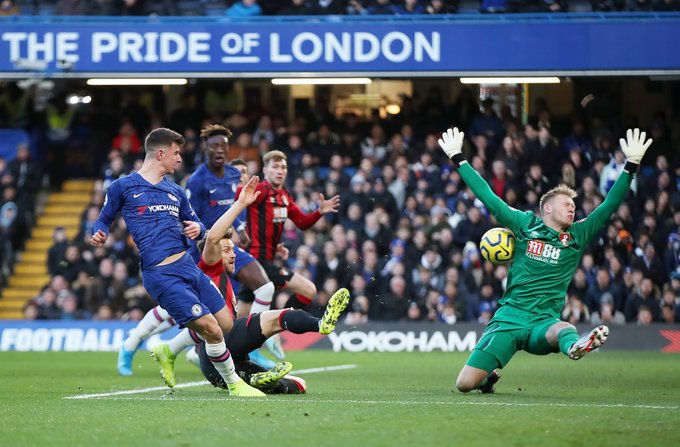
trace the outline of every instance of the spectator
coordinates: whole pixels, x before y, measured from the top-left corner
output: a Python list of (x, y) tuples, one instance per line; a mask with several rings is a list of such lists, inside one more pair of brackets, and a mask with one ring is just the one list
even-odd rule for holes
[(472, 118), (469, 131), (469, 135), (473, 137), (479, 135), (484, 135), (488, 142), (491, 154), (490, 154), (493, 159), (493, 154), (499, 147), (505, 132), (502, 122), (494, 110), (494, 100), (488, 97), (482, 101), (482, 106), (481, 111)]
[(642, 271), (645, 276), (651, 279), (655, 286), (660, 287), (668, 279), (662, 262), (656, 253), (656, 249), (653, 243), (650, 241), (645, 243), (641, 252), (632, 262), (632, 266)]
[(114, 4), (119, 9), (119, 15), (126, 16), (139, 16), (147, 14), (145, 0), (114, 0)]
[(590, 321), (590, 313), (588, 308), (577, 295), (568, 295), (566, 304), (561, 316), (563, 321), (567, 321), (572, 324), (578, 324)]
[[(606, 295), (614, 300), (615, 308), (618, 310), (622, 310), (624, 306), (624, 298), (621, 291), (616, 283), (612, 282), (609, 271), (604, 267), (598, 267), (596, 274), (595, 283), (589, 287), (585, 297), (580, 297), (582, 301), (592, 313), (601, 308), (601, 303), (604, 296)], [(578, 294), (573, 296), (579, 296)]]
[(24, 209), (29, 215), (29, 217), (21, 220), (28, 226), (32, 226), (36, 195), (40, 189), (42, 177), (40, 167), (38, 163), (32, 159), (28, 145), (22, 144), (18, 146), (15, 159), (10, 162), (7, 167), (8, 172), (12, 175), (17, 192), (17, 201), (20, 202), (20, 208)]
[(368, 322), (369, 306), (369, 301), (367, 297), (363, 295), (357, 295), (354, 299), (350, 310), (345, 317), (344, 323), (347, 325), (355, 325), (364, 324)]
[(590, 318), (590, 323), (594, 325), (622, 325), (626, 322), (624, 314), (620, 311), (616, 309), (614, 297), (609, 293), (604, 293), (601, 298), (599, 309), (591, 313)]
[(0, 3), (0, 16), (13, 16), (21, 14), (21, 10), (19, 6), (17, 6), (13, 0), (3, 0)]
[(456, 9), (454, 5), (450, 5), (444, 0), (430, 0), (425, 9), (425, 13), (430, 14), (447, 14), (454, 13)]
[(239, 0), (227, 9), (226, 14), (228, 17), (247, 17), (258, 16), (262, 14), (262, 9), (256, 0)]
[(65, 227), (55, 227), (52, 235), (53, 245), (48, 249), (47, 267), (49, 274), (53, 276), (57, 274), (60, 264), (63, 260), (68, 244)]
[(661, 305), (661, 320), (665, 323), (673, 323), (680, 322), (680, 299), (676, 297), (675, 293), (670, 284), (665, 284), (663, 291)]
[(112, 149), (117, 151), (130, 163), (140, 156), (142, 147), (141, 141), (131, 121), (127, 120), (124, 120), (119, 129), (118, 133), (112, 141), (111, 146)]
[(289, 0), (287, 5), (283, 7), (278, 11), (277, 15), (290, 16), (309, 15), (313, 15), (313, 10), (311, 4), (306, 0)]
[(379, 299), (371, 303), (370, 308), (374, 310), (369, 315), (375, 315), (371, 319), (390, 321), (396, 321), (406, 319), (411, 300), (407, 297), (407, 284), (405, 279), (400, 276), (395, 276), (390, 279), (389, 284), (389, 289), (387, 293), (381, 294)]
[(17, 205), (9, 200), (0, 206), (0, 286), (4, 286), (4, 279), (10, 275), (14, 259), (14, 246), (13, 241), (15, 238), (17, 223)]
[[(609, 192), (615, 180), (623, 170), (625, 163), (625, 156), (622, 150), (617, 149), (612, 158), (602, 171), (599, 186), (600, 192), (604, 197)], [(635, 180), (631, 185), (631, 189), (635, 194), (637, 187)]]
[[(639, 321), (639, 314), (642, 307), (651, 314), (651, 320), (656, 321), (660, 321), (660, 312), (658, 296), (653, 282), (648, 276), (643, 278), (635, 292), (627, 298), (624, 311), (625, 317), (627, 322)], [(646, 316), (642, 319), (646, 322)]]

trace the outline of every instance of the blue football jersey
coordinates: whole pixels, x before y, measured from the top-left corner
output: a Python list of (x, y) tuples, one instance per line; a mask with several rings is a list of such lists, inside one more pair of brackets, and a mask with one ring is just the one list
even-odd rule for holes
[[(190, 202), (201, 221), (205, 224), (207, 228), (211, 228), (214, 224), (231, 206), (234, 202), (237, 189), (240, 181), (241, 173), (237, 168), (229, 165), (224, 166), (224, 175), (222, 178), (218, 177), (210, 171), (204, 163), (192, 174), (187, 183), (187, 189)], [(243, 219), (240, 217), (235, 220), (234, 225), (238, 228), (243, 225)]]
[(197, 221), (201, 226), (201, 238), (206, 230), (196, 215), (183, 189), (172, 181), (166, 178), (156, 185), (152, 185), (136, 172), (132, 174), (118, 179), (111, 184), (107, 192), (104, 204), (94, 230), (102, 230), (108, 235), (110, 227), (119, 211), (122, 215), (130, 233), (140, 252), (142, 269), (158, 264), (169, 256), (188, 249), (189, 245), (187, 237), (183, 234), (184, 226), (183, 221)]

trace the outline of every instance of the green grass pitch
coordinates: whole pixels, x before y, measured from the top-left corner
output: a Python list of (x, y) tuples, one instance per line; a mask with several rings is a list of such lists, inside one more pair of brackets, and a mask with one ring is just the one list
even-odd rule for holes
[[(680, 446), (680, 356), (645, 352), (596, 352), (575, 363), (560, 354), (543, 357), (518, 354), (503, 372), (495, 395), (453, 393), (454, 378), (468, 355), (445, 353), (352, 353), (311, 350), (287, 355), (297, 369), (356, 364), (355, 368), (304, 374), (309, 388), (308, 394), (249, 400), (233, 398), (207, 384), (180, 388), (170, 395), (165, 389), (119, 395), (120, 391), (159, 387), (163, 384), (156, 366), (145, 350), (136, 355), (134, 377), (122, 378), (115, 371), (116, 353), (0, 353), (0, 447), (29, 446), (277, 446), (468, 446), (623, 446)], [(202, 375), (181, 357), (177, 366), (178, 384), (202, 381)], [(66, 397), (101, 393), (107, 396), (72, 399)]]

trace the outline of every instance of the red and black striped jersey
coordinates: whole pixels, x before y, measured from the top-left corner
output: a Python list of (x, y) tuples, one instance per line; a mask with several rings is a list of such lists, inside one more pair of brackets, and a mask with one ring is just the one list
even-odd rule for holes
[(213, 264), (207, 264), (201, 255), (199, 263), (197, 265), (214, 283), (225, 298), (227, 306), (233, 318), (236, 319), (236, 308), (235, 310), (236, 302), (234, 292), (228, 276), (226, 273), (222, 259)]
[[(248, 234), (251, 239), (251, 244), (248, 250), (255, 258), (273, 261), (276, 254), (276, 248), (281, 239), (285, 220), (290, 218), (299, 230), (306, 230), (315, 224), (321, 216), (318, 210), (312, 213), (306, 214), (296, 205), (292, 196), (286, 188), (274, 189), (267, 180), (263, 180), (258, 185), (256, 191), (260, 191), (260, 195), (256, 201), (247, 208), (246, 226)], [(238, 189), (237, 198), (242, 190)]]

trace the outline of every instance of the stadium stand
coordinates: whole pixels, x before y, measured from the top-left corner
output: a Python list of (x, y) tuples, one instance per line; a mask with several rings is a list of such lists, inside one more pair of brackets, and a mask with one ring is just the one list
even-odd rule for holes
[[(484, 230), (494, 225), (485, 209), (476, 202), (436, 145), (437, 133), (455, 123), (467, 132), (466, 151), (469, 159), (503, 198), (519, 208), (535, 209), (539, 195), (560, 181), (579, 189), (579, 208), (586, 214), (601, 201), (621, 165), (612, 156), (622, 129), (636, 123), (649, 130), (655, 142), (640, 172), (636, 193), (621, 207), (603, 235), (596, 240), (577, 273), (565, 318), (585, 321), (592, 314), (602, 315), (602, 304), (611, 300), (630, 324), (637, 321), (641, 310), (650, 312), (653, 321), (677, 322), (680, 318), (680, 199), (679, 120), (662, 110), (641, 124), (638, 117), (622, 117), (616, 106), (606, 102), (584, 111), (577, 102), (558, 115), (552, 113), (546, 100), (536, 107), (526, 123), (501, 104), (481, 100), (479, 93), (456, 84), (455, 98), (433, 88), (428, 95), (405, 97), (401, 112), (391, 117), (335, 115), (329, 110), (300, 109), (292, 120), (272, 104), (248, 104), (229, 82), (219, 89), (201, 81), (174, 92), (183, 104), (164, 109), (173, 100), (160, 89), (141, 92), (101, 91), (105, 105), (70, 115), (68, 145), (71, 162), (88, 153), (94, 166), (87, 172), (97, 180), (64, 182), (63, 191), (51, 193), (29, 241), (12, 241), (21, 262), (7, 266), (13, 273), (0, 301), (5, 318), (139, 318), (151, 305), (141, 286), (135, 250), (120, 222), (114, 225), (111, 245), (96, 251), (86, 244), (93, 207), (96, 213), (109, 182), (134, 170), (142, 155), (138, 143), (152, 126), (168, 125), (184, 133), (188, 143), (177, 181), (183, 182), (202, 159), (196, 134), (203, 123), (220, 122), (233, 129), (232, 155), (252, 159), (251, 173), (258, 173), (257, 157), (270, 148), (281, 148), (289, 155), (289, 188), (302, 208), (313, 209), (318, 190), (328, 197), (343, 191), (342, 211), (303, 235), (287, 228), (282, 237), (291, 253), (288, 265), (315, 280), (320, 291), (312, 310), (319, 313), (329, 292), (340, 286), (351, 288), (355, 321), (401, 320), (442, 322), (483, 321), (494, 311), (508, 269), (481, 262), (476, 244)], [(68, 242), (51, 272), (44, 267), (55, 227), (67, 227)], [(172, 3), (168, 10), (216, 14), (226, 3), (186, 1)], [(45, 111), (25, 126), (31, 136), (44, 131)], [(620, 288), (607, 291), (596, 277), (603, 270)], [(48, 13), (55, 3), (31, 2), (36, 14)], [(479, 10), (479, 2), (458, 2), (458, 12)], [(273, 13), (275, 3), (262, 3), (264, 12)], [(77, 312), (63, 308), (75, 298)], [(649, 278), (651, 291), (637, 287)], [(269, 128), (259, 128), (262, 121), (272, 123)], [(285, 304), (287, 296), (279, 296), (279, 305)], [(9, 180), (3, 191), (14, 187)]]
[(73, 240), (78, 233), (80, 224), (80, 217), (89, 202), (94, 180), (86, 180), (72, 179), (65, 182), (62, 192), (56, 192), (50, 193), (30, 237), (26, 242), (25, 249), (17, 255), (18, 261), (14, 264), (13, 273), (8, 280), (8, 286), (2, 290), (0, 297), (0, 319), (17, 319), (23, 317), (23, 309), (28, 299), (35, 297), (39, 294), (43, 286), (50, 281), (47, 264), (48, 252), (53, 243), (52, 236), (55, 228), (60, 227), (64, 229), (69, 240)]

